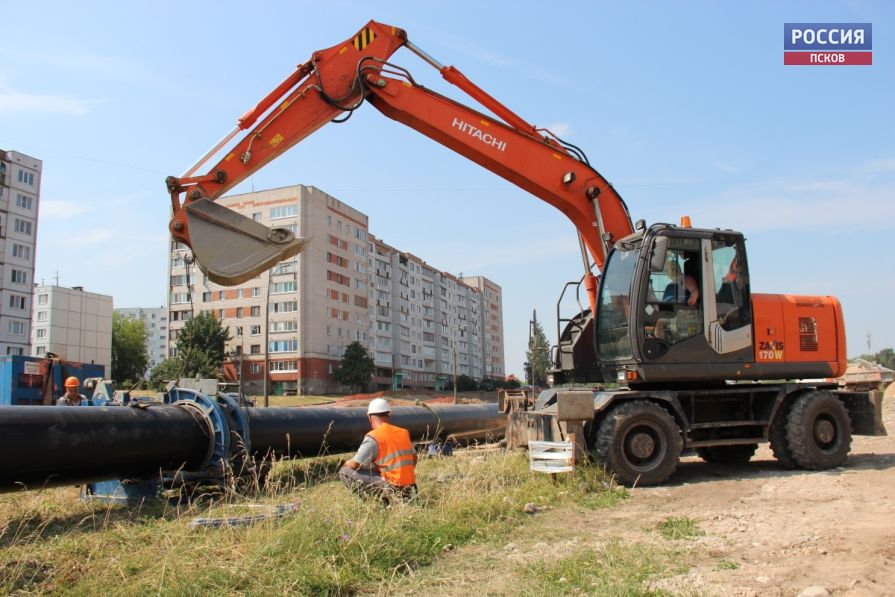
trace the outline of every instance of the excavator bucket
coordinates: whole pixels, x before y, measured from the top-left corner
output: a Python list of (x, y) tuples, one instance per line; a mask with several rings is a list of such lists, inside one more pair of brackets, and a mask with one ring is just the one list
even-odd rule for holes
[(199, 199), (185, 206), (187, 225), (193, 254), (202, 271), (215, 283), (227, 286), (237, 285), (256, 276), (280, 262), (299, 253), (307, 246), (309, 239), (297, 237), (287, 228), (270, 228), (207, 199)]

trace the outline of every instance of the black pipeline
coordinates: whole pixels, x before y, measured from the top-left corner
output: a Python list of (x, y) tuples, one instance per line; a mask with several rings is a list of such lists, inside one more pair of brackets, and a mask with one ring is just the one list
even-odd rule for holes
[[(24, 406), (0, 407), (0, 492), (75, 484), (114, 478), (122, 479), (151, 477), (163, 470), (194, 470), (205, 464), (211, 451), (209, 424), (195, 409), (176, 405), (154, 405), (149, 408), (114, 407), (58, 407)], [(246, 408), (251, 450), (256, 456), (308, 456), (352, 450), (358, 446), (369, 425), (364, 408), (305, 407), (301, 408)], [(503, 418), (495, 404), (412, 407), (395, 407), (392, 422), (408, 429), (415, 441), (480, 430), (502, 432)]]

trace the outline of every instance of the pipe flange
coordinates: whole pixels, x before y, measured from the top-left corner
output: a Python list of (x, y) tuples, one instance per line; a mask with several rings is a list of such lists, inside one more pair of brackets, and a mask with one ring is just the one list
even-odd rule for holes
[(209, 448), (205, 459), (200, 468), (210, 465), (226, 464), (230, 457), (230, 428), (226, 414), (215, 398), (207, 396), (196, 391), (182, 388), (175, 388), (171, 393), (175, 401), (173, 405), (188, 409), (192, 412), (198, 412), (208, 425), (209, 431)]
[(237, 395), (232, 394), (218, 393), (218, 400), (224, 404), (231, 415), (231, 431), (240, 437), (246, 454), (251, 454), (249, 420), (246, 411), (240, 405)]

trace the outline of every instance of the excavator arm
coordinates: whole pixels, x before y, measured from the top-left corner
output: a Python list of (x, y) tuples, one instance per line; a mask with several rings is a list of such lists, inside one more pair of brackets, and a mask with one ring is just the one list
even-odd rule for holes
[[(318, 52), (242, 118), (235, 129), (180, 178), (167, 178), (173, 212), (170, 229), (174, 239), (190, 246), (199, 265), (214, 282), (229, 285), (241, 283), (302, 250), (307, 242), (284, 229), (271, 229), (214, 203), (215, 199), (322, 126), (358, 108), (365, 99), (385, 115), (429, 137), (522, 188), (562, 211), (578, 229), (585, 272), (584, 278), (591, 309), (595, 313), (596, 279), (591, 270), (591, 260), (600, 269), (613, 242), (634, 231), (627, 207), (611, 185), (589, 164), (583, 153), (545, 130), (532, 126), (482, 90), (451, 65), (445, 67), (407, 40), (404, 30), (371, 21), (355, 36), (336, 46)], [(464, 91), (498, 117), (486, 115), (417, 84), (407, 70), (388, 63), (388, 58), (403, 45), (440, 71), (444, 78)], [(248, 131), (226, 155), (204, 175), (194, 173), (243, 130)]]

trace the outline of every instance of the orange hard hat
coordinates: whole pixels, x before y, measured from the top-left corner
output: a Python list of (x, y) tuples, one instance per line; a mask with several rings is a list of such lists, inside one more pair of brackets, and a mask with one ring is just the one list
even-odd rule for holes
[(64, 387), (67, 388), (71, 387), (78, 388), (80, 385), (78, 378), (74, 376), (70, 376), (65, 380)]

